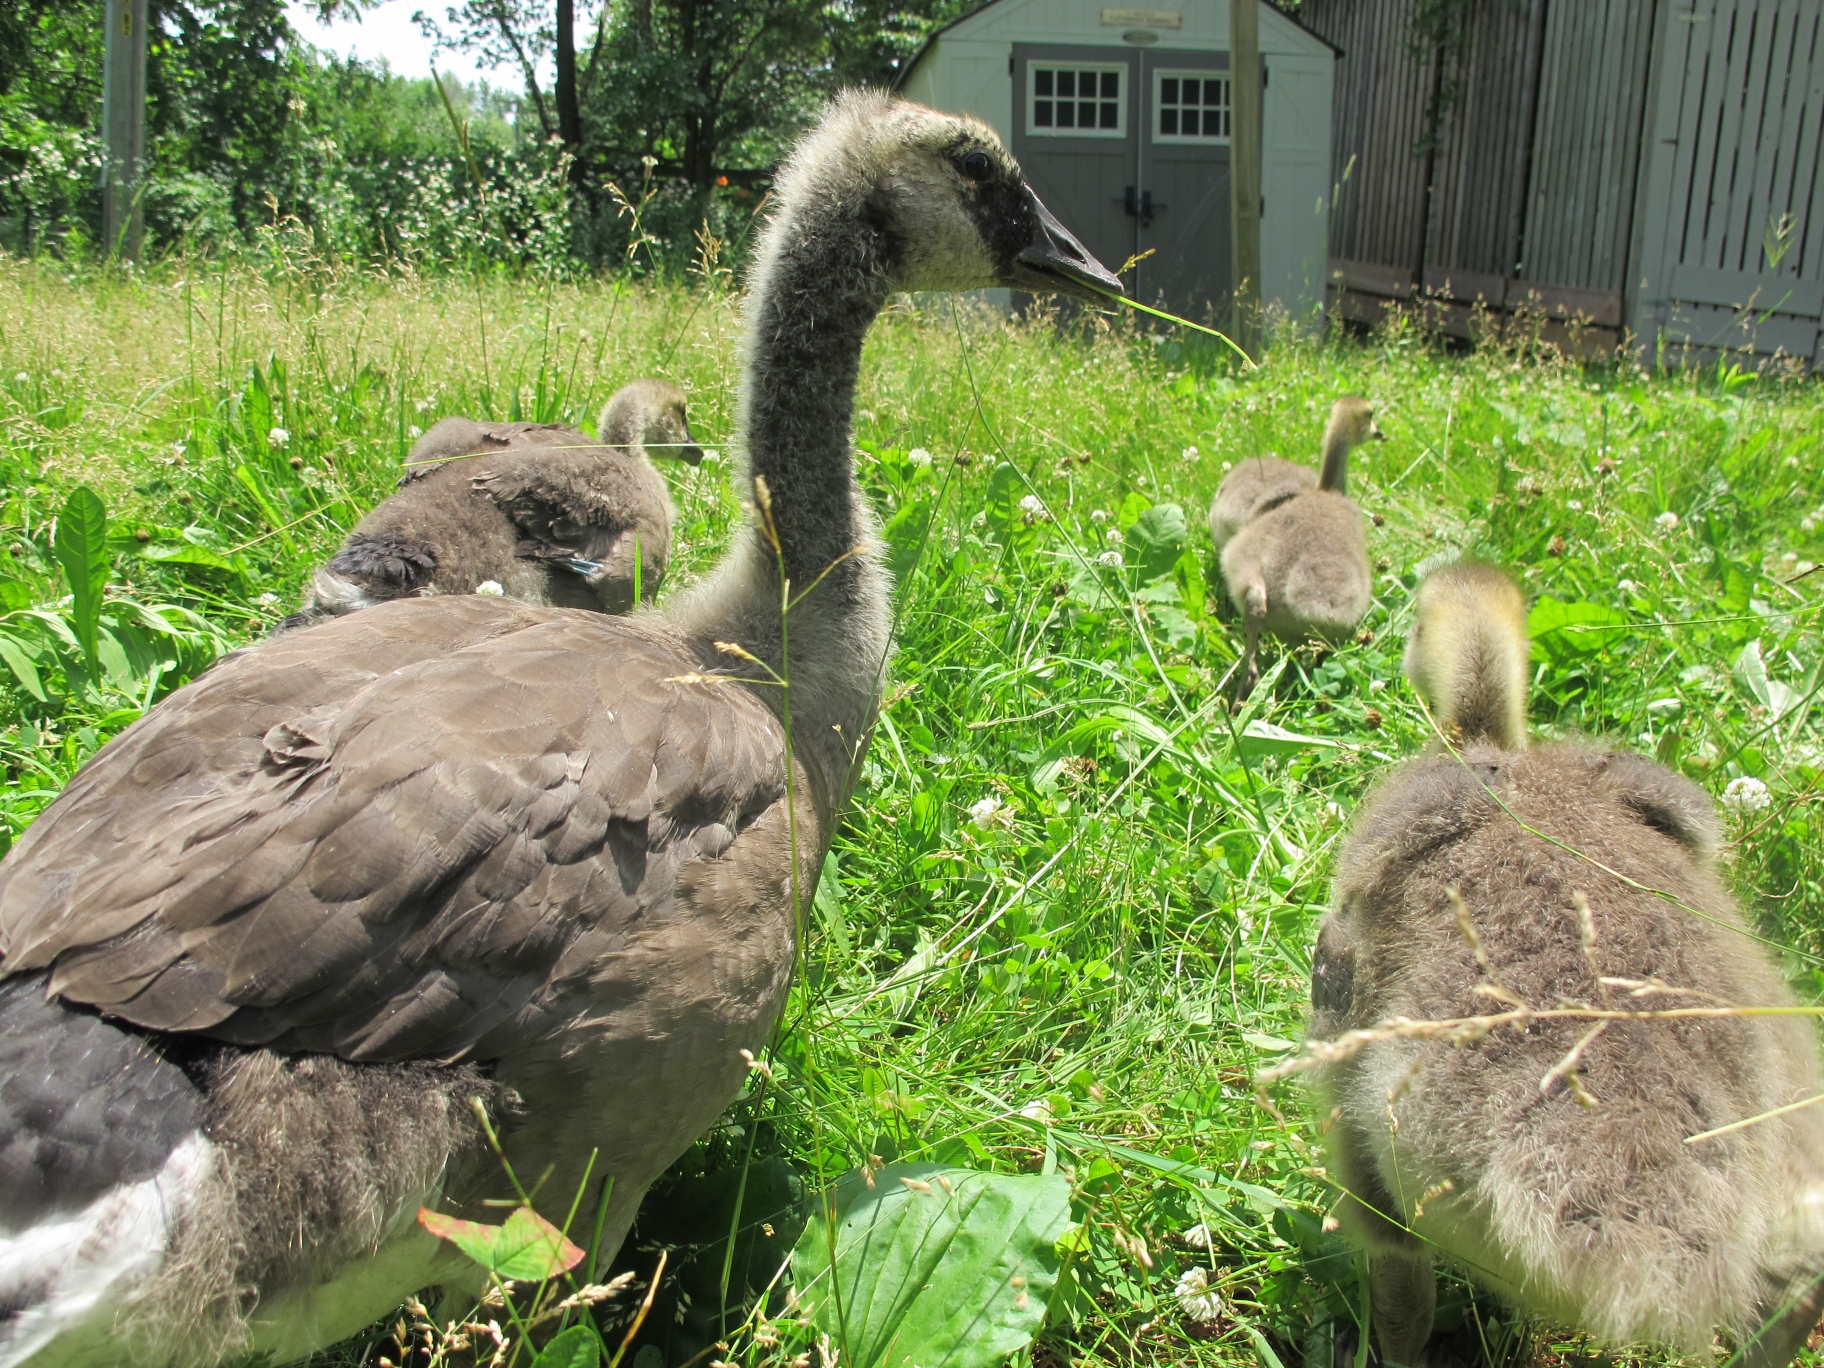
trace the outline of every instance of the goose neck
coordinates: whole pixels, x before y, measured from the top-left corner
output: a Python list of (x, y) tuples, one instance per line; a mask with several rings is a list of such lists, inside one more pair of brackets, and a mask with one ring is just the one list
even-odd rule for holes
[[(764, 274), (749, 305), (749, 367), (744, 397), (744, 437), (751, 475), (765, 479), (783, 570), (794, 586), (807, 586), (865, 539), (869, 528), (853, 472), (851, 423), (865, 333), (887, 298), (876, 273), (863, 269), (844, 270), (843, 252), (795, 250), (789, 240)], [(808, 248), (807, 233), (795, 245)]]
[(1352, 445), (1346, 432), (1333, 430), (1326, 433), (1322, 454), (1319, 485), (1322, 490), (1346, 493), (1347, 463)]

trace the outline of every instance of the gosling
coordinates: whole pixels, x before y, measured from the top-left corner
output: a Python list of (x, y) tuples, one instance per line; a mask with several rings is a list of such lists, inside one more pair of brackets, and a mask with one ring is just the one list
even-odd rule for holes
[(1309, 466), (1270, 455), (1250, 457), (1225, 476), (1218, 487), (1209, 512), (1210, 531), (1218, 553), (1248, 523), (1301, 493), (1320, 487), (1343, 492), (1349, 451), (1369, 440), (1381, 440), (1385, 437), (1374, 421), (1372, 405), (1363, 397), (1350, 395), (1336, 400), (1326, 427), (1321, 454), (1322, 477)]
[[(1324, 463), (1316, 488), (1283, 493), (1278, 502), (1263, 495), (1264, 512), (1258, 512), (1223, 545), (1221, 565), (1230, 596), (1244, 620), (1246, 648), (1236, 686), (1237, 702), (1250, 695), (1259, 677), (1259, 640), (1263, 630), (1291, 643), (1315, 637), (1334, 645), (1349, 639), (1369, 606), (1371, 583), (1362, 510), (1345, 495), (1347, 457), (1354, 445), (1383, 436), (1374, 422), (1372, 404), (1358, 396), (1347, 396), (1334, 406), (1325, 441)], [(1224, 505), (1224, 491), (1219, 489), (1212, 513), (1212, 532)]]
[(666, 571), (674, 510), (665, 482), (648, 457), (658, 453), (697, 463), (703, 457), (689, 430), (685, 395), (667, 381), (648, 379), (626, 384), (604, 406), (596, 440), (558, 424), (484, 423), (458, 417), (443, 418), (412, 447), (398, 491), (371, 511), (354, 529), (339, 552), (313, 575), (299, 611), (279, 624), (288, 631), (396, 598), (495, 591), (531, 604), (621, 613), (654, 597)]
[[(1413, 1038), (1378, 1039), (1321, 1071), (1318, 1083), (1343, 1231), (1368, 1253), (1373, 1320), (1387, 1364), (1423, 1366), (1435, 1307), (1433, 1251), (1525, 1310), (1619, 1344), (1652, 1341), (1705, 1357), (1718, 1327), (1735, 1337), (1747, 1368), (1781, 1368), (1804, 1343), (1824, 1304), (1824, 1106), (1766, 1115), (1824, 1092), (1814, 1027), (1794, 1016), (1594, 1022), (1574, 1017), (1499, 1028), (1461, 1048)], [(1313, 1040), (1329, 1041), (1397, 1019), (1449, 1019), (1568, 1004), (1641, 1010), (1732, 1003), (1783, 1007), (1793, 1003), (1772, 960), (1755, 942), (1715, 869), (1720, 824), (1706, 795), (1680, 776), (1637, 756), (1581, 740), (1525, 748), (1525, 607), (1514, 581), (1488, 567), (1457, 563), (1422, 583), (1405, 669), (1437, 720), (1440, 742), (1385, 780), (1363, 804), (1344, 849), (1313, 963)]]

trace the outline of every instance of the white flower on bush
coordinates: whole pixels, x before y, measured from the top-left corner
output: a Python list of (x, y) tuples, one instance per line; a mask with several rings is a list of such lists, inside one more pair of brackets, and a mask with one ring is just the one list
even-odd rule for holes
[(1012, 815), (999, 796), (990, 795), (973, 804), (969, 810), (970, 819), (974, 826), (985, 831), (1000, 827), (1004, 828), (1012, 826)]
[(1117, 550), (1108, 550), (1097, 555), (1094, 559), (1093, 564), (1102, 567), (1118, 569), (1123, 568), (1124, 560), (1122, 553)]
[(284, 446), (290, 441), (290, 433), (282, 427), (275, 426), (268, 433), (269, 444), (273, 446)]
[(1677, 528), (1680, 520), (1675, 512), (1669, 510), (1659, 514), (1654, 523), (1660, 532), (1669, 533)]
[(504, 588), (499, 582), (492, 580), (486, 580), (477, 585), (474, 592), (479, 595), (496, 596), (504, 596)]
[(907, 454), (908, 463), (917, 468), (925, 468), (931, 466), (933, 458), (929, 450), (922, 447), (917, 447), (910, 450)]
[(1208, 1271), (1201, 1267), (1194, 1267), (1184, 1271), (1173, 1290), (1180, 1308), (1187, 1317), (1199, 1323), (1210, 1324), (1219, 1320), (1224, 1313), (1224, 1305), (1216, 1290), (1210, 1285)]
[(1744, 776), (1732, 780), (1725, 789), (1722, 800), (1725, 807), (1742, 817), (1762, 811), (1771, 805), (1771, 793), (1766, 784), (1754, 777)]
[(1099, 526), (1107, 522), (1110, 515), (1106, 510), (1100, 509), (1096, 509), (1091, 511), (1090, 518), (1092, 524)]

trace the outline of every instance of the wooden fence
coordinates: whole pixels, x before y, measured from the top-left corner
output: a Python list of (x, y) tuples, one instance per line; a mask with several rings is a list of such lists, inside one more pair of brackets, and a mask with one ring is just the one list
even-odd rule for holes
[(1721, 349), (1816, 358), (1824, 282), (1824, 0), (1479, 0), (1467, 6), (1456, 42), (1414, 50), (1411, 0), (1304, 0), (1299, 18), (1343, 49), (1335, 106), (1335, 171), (1331, 239), (1333, 298), (1345, 317), (1372, 321), (1394, 301), (1423, 300), (1434, 324), (1463, 337), (1529, 314), (1529, 325), (1586, 353), (1611, 350), (1627, 331), (1708, 357)]

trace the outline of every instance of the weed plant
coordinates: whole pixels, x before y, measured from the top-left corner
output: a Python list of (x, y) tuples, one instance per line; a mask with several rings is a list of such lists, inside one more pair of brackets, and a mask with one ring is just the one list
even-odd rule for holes
[[(1034, 1362), (1349, 1361), (1364, 1296), (1358, 1261), (1322, 1227), (1330, 1204), (1316, 1130), (1294, 1085), (1259, 1107), (1250, 1080), (1300, 1039), (1311, 946), (1335, 849), (1361, 793), (1427, 734), (1398, 667), (1414, 584), (1432, 562), (1469, 551), (1514, 567), (1537, 604), (1533, 726), (1602, 736), (1683, 770), (1728, 807), (1733, 885), (1805, 995), (1824, 990), (1824, 742), (1820, 730), (1824, 395), (1810, 380), (1755, 378), (1727, 366), (1657, 375), (1622, 362), (1586, 370), (1523, 342), (1452, 355), (1399, 319), (1370, 339), (1318, 341), (1284, 328), (1260, 368), (1241, 372), (1211, 349), (1126, 320), (1019, 320), (941, 299), (897, 303), (868, 342), (855, 438), (899, 586), (890, 698), (817, 896), (794, 1000), (753, 1089), (676, 1170), (680, 1179), (784, 1159), (813, 1187), (880, 1156), (1067, 1174), (1074, 1190), (1068, 1278)], [(672, 377), (691, 393), (693, 430), (719, 448), (733, 421), (739, 317), (727, 285), (372, 279), (350, 271), (181, 270), (73, 282), (44, 266), (0, 264), (0, 629), (41, 650), (40, 689), (0, 670), (0, 818), (15, 835), (94, 748), (226, 645), (255, 638), (292, 607), (308, 571), (394, 482), (411, 439), (444, 414), (589, 423), (615, 385), (643, 374)], [(1224, 469), (1262, 450), (1313, 458), (1329, 403), (1349, 390), (1374, 397), (1389, 440), (1356, 454), (1350, 488), (1371, 516), (1376, 598), (1355, 645), (1275, 654), (1248, 710), (1231, 718), (1222, 700), (1237, 649), (1202, 517)], [(124, 651), (96, 677), (21, 625), (76, 613), (52, 521), (79, 484), (106, 503), (108, 620), (154, 611), (185, 624), (183, 649)], [(741, 506), (727, 453), (694, 470), (665, 465), (680, 513), (668, 594), (713, 563)], [(1441, 1302), (1474, 1361), (1495, 1365), (1594, 1355), (1582, 1340), (1458, 1291)], [(718, 1359), (785, 1364), (814, 1349), (776, 1301), (775, 1319), (698, 1313)], [(712, 1246), (673, 1256), (706, 1260), (725, 1285), (733, 1259)], [(639, 1366), (689, 1357), (662, 1343)]]

